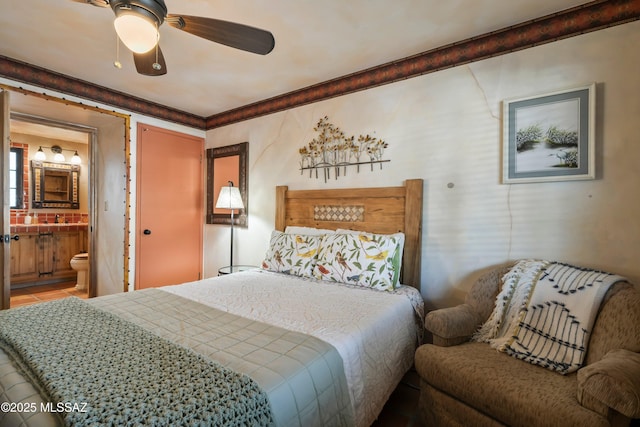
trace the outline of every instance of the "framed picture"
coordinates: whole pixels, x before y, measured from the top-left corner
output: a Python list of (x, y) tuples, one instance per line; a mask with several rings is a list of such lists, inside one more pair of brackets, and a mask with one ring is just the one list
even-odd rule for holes
[(236, 212), (233, 221), (234, 225), (248, 227), (248, 171), (247, 167), (248, 147), (248, 141), (238, 144), (206, 149), (207, 163), (207, 207), (206, 224), (231, 224), (231, 211), (227, 209), (220, 209), (215, 207), (221, 188), (231, 181), (240, 191), (244, 208)]
[(595, 179), (595, 82), (589, 85), (523, 98), (503, 100), (503, 160), (502, 183), (519, 183), (591, 179)]

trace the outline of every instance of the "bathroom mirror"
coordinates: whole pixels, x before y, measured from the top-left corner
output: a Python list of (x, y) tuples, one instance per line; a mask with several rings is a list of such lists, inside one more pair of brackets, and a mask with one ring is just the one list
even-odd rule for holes
[(248, 222), (248, 191), (247, 164), (248, 142), (221, 147), (206, 149), (207, 159), (207, 207), (206, 224), (231, 224), (231, 211), (215, 208), (216, 201), (220, 192), (221, 187), (228, 185), (228, 181), (232, 181), (234, 185), (239, 188), (244, 206), (244, 209), (234, 213), (234, 225), (242, 226), (246, 227)]
[(48, 208), (79, 209), (79, 174), (80, 168), (78, 165), (63, 163), (56, 163), (32, 160), (31, 162), (32, 180), (32, 206), (37, 209)]

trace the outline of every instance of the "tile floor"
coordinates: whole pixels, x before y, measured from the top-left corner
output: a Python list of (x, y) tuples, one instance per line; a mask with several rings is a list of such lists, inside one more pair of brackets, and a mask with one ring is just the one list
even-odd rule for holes
[(11, 290), (10, 305), (11, 308), (34, 304), (40, 302), (55, 300), (71, 296), (76, 296), (82, 298), (88, 298), (88, 291), (79, 291), (75, 289), (75, 281), (61, 283), (33, 286), (15, 289)]
[[(417, 407), (419, 395), (419, 378), (415, 370), (410, 370), (395, 390), (378, 418), (371, 427), (423, 427), (417, 414)], [(75, 290), (75, 281), (63, 283), (34, 286), (11, 290), (11, 308), (73, 296), (88, 298), (87, 292)]]

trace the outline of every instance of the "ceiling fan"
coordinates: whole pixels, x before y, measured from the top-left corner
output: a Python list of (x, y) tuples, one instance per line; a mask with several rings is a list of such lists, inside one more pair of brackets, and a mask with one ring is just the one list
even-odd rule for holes
[(111, 7), (116, 16), (114, 25), (119, 38), (133, 53), (135, 66), (139, 74), (151, 76), (157, 76), (166, 74), (167, 68), (162, 52), (159, 46), (159, 35), (158, 28), (166, 21), (170, 26), (214, 42), (257, 54), (266, 55), (275, 47), (275, 41), (273, 35), (268, 31), (241, 24), (216, 19), (194, 16), (168, 14), (164, 0), (71, 0), (104, 8)]

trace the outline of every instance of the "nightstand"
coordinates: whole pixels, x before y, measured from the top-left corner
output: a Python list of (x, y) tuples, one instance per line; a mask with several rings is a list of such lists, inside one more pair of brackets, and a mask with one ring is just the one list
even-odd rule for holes
[(251, 265), (234, 265), (232, 266), (227, 266), (221, 267), (218, 271), (218, 276), (223, 275), (235, 273), (243, 271), (253, 270), (254, 269), (259, 268), (259, 267)]

